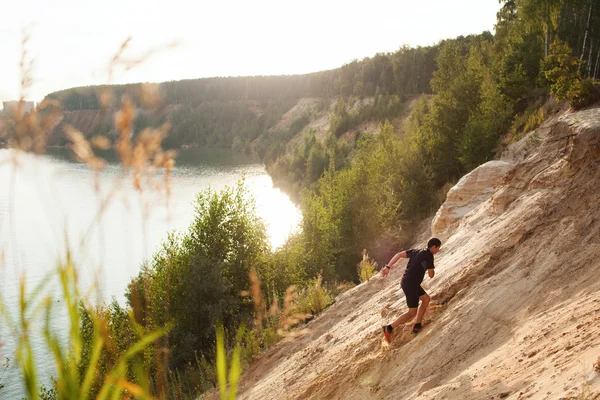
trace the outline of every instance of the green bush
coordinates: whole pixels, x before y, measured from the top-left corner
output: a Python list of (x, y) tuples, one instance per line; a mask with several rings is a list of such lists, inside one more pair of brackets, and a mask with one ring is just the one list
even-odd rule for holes
[(365, 282), (367, 281), (376, 274), (376, 263), (370, 259), (365, 249), (363, 252), (363, 259), (360, 263), (358, 267), (358, 273), (360, 282)]
[(307, 314), (316, 315), (323, 311), (326, 307), (330, 305), (333, 301), (330, 295), (322, 284), (322, 278), (319, 274), (318, 278), (313, 279), (309, 285), (300, 292), (295, 302), (295, 312), (301, 314)]
[(545, 77), (551, 84), (550, 89), (551, 93), (555, 95), (558, 101), (566, 101), (575, 109), (579, 109), (587, 106), (600, 99), (598, 91), (595, 87), (593, 80), (589, 78), (583, 79), (579, 71), (581, 66), (581, 62), (572, 52), (567, 44), (557, 40), (552, 44), (550, 54), (543, 60), (542, 67)]
[(47, 387), (46, 386), (42, 384), (40, 387), (40, 392), (39, 394), (40, 400), (56, 400), (60, 397), (58, 397), (58, 392), (56, 386), (57, 383), (53, 378), (51, 386)]
[[(104, 383), (102, 378), (108, 374), (117, 364), (118, 360), (131, 347), (146, 334), (145, 330), (134, 321), (132, 313), (122, 307), (114, 300), (106, 306), (100, 306), (94, 309), (86, 307), (82, 302), (79, 304), (80, 324), (82, 343), (82, 351), (79, 366), (80, 376), (84, 376), (85, 371), (89, 369), (93, 356), (95, 333), (99, 325), (103, 335), (103, 339), (106, 345), (106, 350), (101, 353), (96, 364), (96, 375), (91, 383), (90, 394), (92, 398), (96, 398)], [(129, 370), (129, 379), (134, 383), (136, 379), (133, 373), (135, 367), (139, 366), (151, 376), (156, 377), (156, 368), (153, 347), (149, 346), (141, 351), (139, 355), (131, 359), (128, 364)]]
[(268, 321), (266, 326), (259, 331), (255, 329), (246, 331), (242, 337), (240, 342), (241, 348), (241, 360), (243, 366), (250, 364), (254, 358), (264, 351), (267, 350), (280, 340), (280, 336), (277, 332), (277, 326), (272, 321)]
[(540, 126), (547, 117), (547, 111), (545, 107), (541, 107), (532, 113), (528, 115), (524, 122), (523, 128), (523, 132), (528, 132), (533, 130)]
[(575, 109), (580, 109), (588, 106), (600, 100), (600, 93), (598, 89), (591, 78), (587, 78), (575, 81), (567, 94), (567, 99), (570, 105)]
[(170, 370), (168, 377), (168, 393), (167, 398), (172, 399), (193, 399), (197, 398), (198, 394), (208, 391), (217, 386), (218, 382), (216, 367), (213, 362), (209, 362), (203, 355), (199, 359), (197, 355), (194, 361), (181, 368)]
[(140, 273), (129, 285), (127, 297), (133, 308), (140, 310), (139, 323), (143, 326), (160, 326), (170, 321), (176, 321), (169, 337), (169, 346), (172, 350), (171, 367), (175, 368), (194, 361), (195, 351), (211, 355), (215, 336), (214, 326), (219, 320), (227, 327), (237, 326), (252, 316), (252, 306), (249, 300), (240, 296), (240, 292), (249, 288), (249, 272), (251, 268), (263, 269), (270, 251), (263, 221), (257, 216), (256, 207), (242, 180), (236, 187), (227, 187), (218, 193), (209, 189), (200, 193), (195, 202), (196, 215), (187, 232), (179, 235), (171, 235)]
[(272, 326), (267, 327), (262, 330), (261, 340), (263, 348), (263, 349), (267, 349), (277, 343), (280, 338), (280, 336), (278, 335), (276, 327)]
[(255, 330), (247, 330), (244, 334), (242, 338), (241, 351), (241, 358), (242, 364), (249, 364), (263, 349), (261, 345), (261, 336), (262, 330), (260, 333)]
[(505, 140), (506, 143), (513, 143), (519, 141), (525, 133), (532, 131), (540, 126), (547, 116), (548, 110), (544, 105), (536, 108), (528, 108), (521, 114), (514, 117), (510, 131)]

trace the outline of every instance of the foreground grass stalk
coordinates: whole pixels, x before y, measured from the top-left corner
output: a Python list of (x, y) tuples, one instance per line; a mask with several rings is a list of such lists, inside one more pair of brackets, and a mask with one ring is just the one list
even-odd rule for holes
[(102, 385), (96, 399), (120, 399), (124, 396), (129, 398), (154, 399), (148, 389), (149, 385), (145, 382), (137, 383), (131, 382), (128, 377), (130, 373), (130, 362), (135, 356), (167, 333), (169, 327), (161, 328), (144, 335), (122, 355), (118, 359), (115, 365), (106, 376), (99, 376), (98, 364), (103, 352), (108, 351), (102, 331), (102, 321), (98, 315), (92, 315), (94, 326), (92, 349), (87, 367), (81, 376), (79, 368), (82, 360), (82, 334), (80, 328), (80, 314), (79, 305), (82, 300), (78, 287), (77, 273), (68, 251), (66, 261), (59, 264), (57, 271), (61, 285), (60, 302), (66, 306), (70, 326), (68, 340), (68, 344), (63, 344), (51, 327), (54, 300), (50, 297), (40, 298), (41, 291), (50, 279), (46, 278), (29, 294), (26, 289), (25, 278), (21, 278), (18, 321), (16, 325), (4, 304), (0, 300), (0, 315), (13, 335), (18, 337), (16, 360), (22, 375), (28, 399), (39, 400), (41, 388), (39, 384), (36, 360), (31, 341), (33, 324), (42, 312), (44, 320), (43, 336), (56, 364), (56, 386), (50, 390), (54, 399), (83, 400), (90, 398), (91, 388), (95, 380), (100, 380)]
[[(223, 326), (219, 325), (217, 328), (216, 340), (217, 344), (216, 355), (217, 374), (219, 387), (220, 399), (223, 400), (235, 400), (237, 396), (237, 386), (241, 373), (241, 364), (240, 359), (241, 349), (238, 340), (232, 354), (231, 361), (231, 366), (229, 370), (229, 379), (227, 379), (227, 360), (225, 347), (224, 332)], [(244, 327), (241, 327), (237, 334), (238, 338), (243, 336)], [(229, 390), (227, 388), (229, 382)]]

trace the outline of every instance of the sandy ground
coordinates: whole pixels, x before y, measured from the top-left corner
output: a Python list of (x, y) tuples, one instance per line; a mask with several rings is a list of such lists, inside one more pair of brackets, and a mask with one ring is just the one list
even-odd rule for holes
[(257, 359), (245, 372), (240, 383), (240, 399), (600, 399), (600, 136), (600, 108), (557, 116), (541, 127), (528, 151), (495, 189), (492, 197), (464, 217), (452, 232), (445, 232), (443, 249), (436, 257), (436, 276), (422, 285), (433, 297), (422, 332), (414, 336), (409, 325), (397, 330), (391, 346), (382, 341), (381, 327), (407, 310), (399, 285), (405, 262), (393, 269), (387, 279), (379, 276), (339, 296), (329, 309), (306, 326), (311, 332), (289, 343), (280, 343)]

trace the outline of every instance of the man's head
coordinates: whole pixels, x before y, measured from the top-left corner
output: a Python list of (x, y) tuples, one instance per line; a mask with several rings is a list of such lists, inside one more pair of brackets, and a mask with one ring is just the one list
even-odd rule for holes
[(441, 241), (437, 238), (432, 238), (428, 240), (427, 246), (429, 250), (432, 254), (437, 254), (439, 251), (441, 245)]

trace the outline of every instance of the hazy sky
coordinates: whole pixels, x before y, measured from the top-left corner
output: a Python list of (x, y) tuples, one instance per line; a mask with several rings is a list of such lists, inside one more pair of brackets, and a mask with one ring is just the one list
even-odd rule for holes
[(214, 76), (262, 75), (304, 73), (335, 68), (347, 62), (382, 52), (396, 51), (401, 45), (431, 45), (442, 39), (493, 29), (496, 13), (499, 8), (498, 0), (376, 0), (356, 2), (351, 0), (306, 0), (302, 1), (270, 0), (157, 1), (125, 0), (88, 1), (84, 0), (24, 0), (3, 2), (0, 13), (0, 101), (19, 98), (19, 64), (22, 28), (27, 28), (31, 36), (27, 49), (34, 62), (33, 73), (35, 82), (27, 97), (38, 102), (49, 92), (71, 87), (107, 83), (107, 66), (112, 56), (127, 37), (132, 36), (130, 52), (131, 57), (178, 40), (179, 44), (175, 49), (164, 50), (130, 71), (117, 71), (112, 83), (173, 80)]

